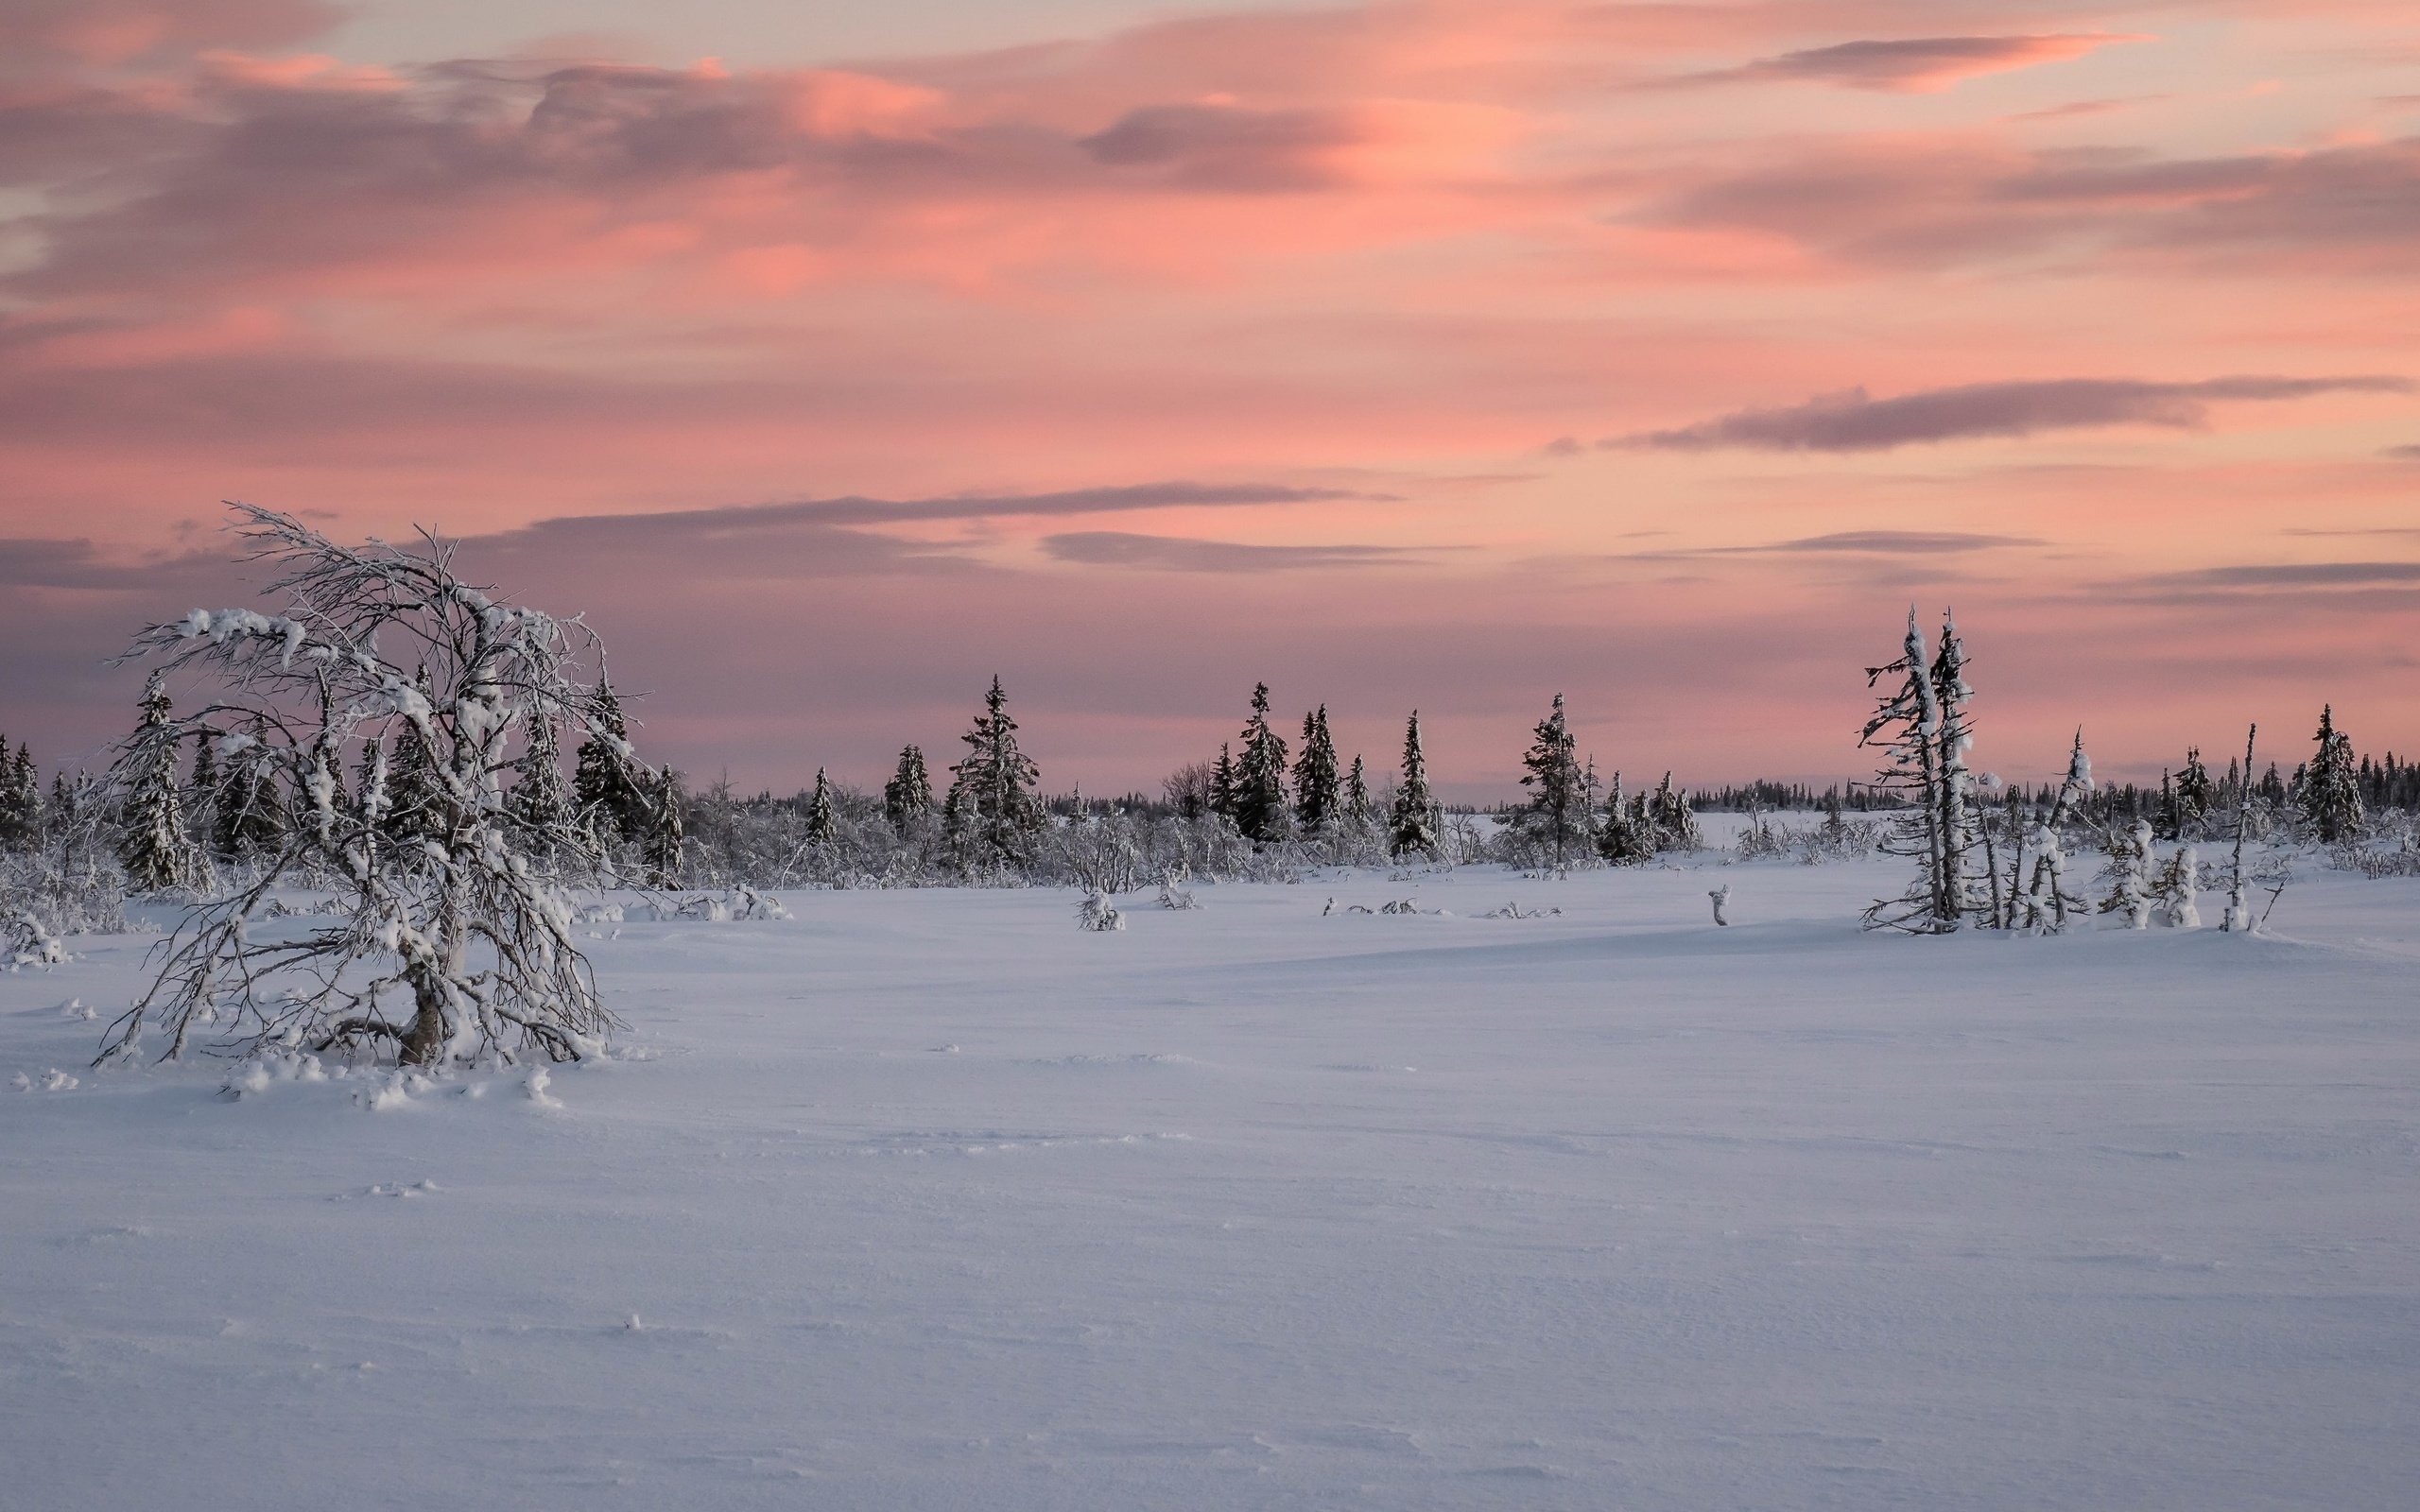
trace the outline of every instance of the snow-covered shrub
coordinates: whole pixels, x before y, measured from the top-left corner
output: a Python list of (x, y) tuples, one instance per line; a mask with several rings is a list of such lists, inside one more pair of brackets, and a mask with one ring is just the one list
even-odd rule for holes
[(1711, 902), (1714, 921), (1719, 926), (1727, 926), (1726, 908), (1731, 897), (1731, 887), (1727, 883), (1710, 890), (1708, 894)]
[(1197, 910), (1201, 906), (1195, 893), (1178, 885), (1181, 878), (1179, 873), (1172, 869), (1164, 875), (1157, 900), (1157, 905), (1163, 909), (1176, 911)]
[(69, 959), (64, 946), (48, 925), (28, 910), (18, 910), (0, 916), (0, 962), (12, 971), (23, 967), (57, 965)]
[(1106, 932), (1121, 930), (1125, 927), (1122, 915), (1100, 892), (1088, 892), (1079, 905), (1078, 918), (1080, 928), (1089, 932)]
[(2162, 868), (2153, 881), (2152, 895), (2158, 905), (2160, 921), (2169, 927), (2189, 929), (2199, 928), (2201, 923), (2196, 896), (2200, 884), (2200, 868), (2195, 848), (2188, 844), (2178, 847)]
[(2109, 861), (2102, 874), (2112, 889), (2100, 904), (2100, 912), (2120, 914), (2129, 929), (2147, 929), (2152, 916), (2152, 889), (2151, 871), (2151, 850), (2153, 839), (2152, 828), (2147, 820), (2138, 819), (2126, 830), (2111, 836), (2108, 851)]

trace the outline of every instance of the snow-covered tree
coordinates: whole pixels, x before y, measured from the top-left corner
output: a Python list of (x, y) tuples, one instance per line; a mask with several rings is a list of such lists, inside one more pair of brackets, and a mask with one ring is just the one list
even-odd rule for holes
[(1703, 839), (1686, 792), (1674, 788), (1671, 772), (1668, 770), (1656, 789), (1648, 799), (1648, 813), (1652, 827), (1653, 844), (1656, 850), (1696, 850), (1703, 848)]
[(2221, 930), (2232, 933), (2250, 933), (2253, 924), (2248, 906), (2248, 881), (2245, 865), (2245, 853), (2250, 826), (2250, 809), (2253, 787), (2251, 777), (2257, 723), (2248, 727), (2246, 748), (2241, 770), (2242, 778), (2236, 787), (2237, 807), (2227, 902), (2222, 914)]
[(2201, 922), (2197, 902), (2199, 864), (2196, 849), (2190, 844), (2183, 844), (2172, 853), (2154, 877), (2152, 893), (2161, 921), (2169, 927), (2186, 929), (2200, 928)]
[(23, 850), (34, 846), (40, 837), (42, 799), (38, 778), (28, 747), (20, 747), (12, 756), (6, 739), (0, 737), (0, 850)]
[(599, 849), (609, 850), (620, 842), (641, 840), (648, 829), (648, 810), (642, 785), (645, 775), (635, 769), (621, 701), (601, 673), (588, 702), (599, 713), (592, 731), (578, 748), (572, 789), (579, 818)]
[(1337, 752), (1328, 727), (1326, 707), (1322, 704), (1305, 717), (1302, 747), (1293, 768), (1295, 795), (1294, 816), (1299, 832), (1305, 837), (1318, 837), (1327, 833), (1338, 821), (1342, 797)]
[(1876, 901), (1863, 912), (1867, 928), (1895, 928), (1920, 933), (1945, 933), (1961, 927), (1963, 899), (1949, 837), (1944, 831), (1945, 784), (1943, 770), (1944, 723), (1938, 690), (1916, 610), (1910, 607), (1901, 658), (1883, 666), (1867, 668), (1869, 688), (1890, 676), (1900, 679), (1897, 688), (1883, 698), (1862, 730), (1860, 745), (1882, 745), (1887, 754), (1875, 787), (1902, 796), (1909, 805), (1884, 843), (1886, 851), (1915, 860), (1918, 873), (1908, 889), (1895, 898)]
[(1398, 858), (1416, 854), (1435, 857), (1440, 850), (1439, 808), (1428, 784), (1418, 712), (1414, 711), (1409, 717), (1403, 751), (1401, 776), (1389, 823), (1388, 845), (1389, 854)]
[(905, 839), (927, 822), (934, 803), (925, 759), (920, 747), (912, 743), (903, 749), (894, 774), (884, 788), (884, 811), (887, 821), (895, 834)]
[(1362, 756), (1357, 753), (1343, 781), (1340, 797), (1342, 817), (1348, 829), (1357, 833), (1367, 833), (1374, 826), (1374, 814)]
[(507, 812), (527, 841), (543, 853), (551, 850), (556, 838), (576, 823), (575, 806), (562, 768), (560, 733), (553, 718), (536, 717), (527, 723), (522, 754), (513, 762), (514, 781), (507, 799)]
[(2109, 843), (2111, 892), (2101, 904), (2101, 912), (2121, 914), (2129, 929), (2148, 929), (2152, 908), (2152, 851), (2154, 839), (2153, 826), (2139, 817), (2120, 834), (2113, 834)]
[[(2028, 838), (2032, 867), (2017, 898), (2023, 928), (2059, 932), (2085, 903), (2068, 889), (2066, 881), (2066, 861), (2061, 831), (2069, 818), (2081, 811), (2094, 789), (2091, 762), (2083, 747), (2080, 728), (2072, 745), (2068, 768), (2051, 806)], [(2020, 851), (2016, 863), (2022, 871), (2027, 852)]]
[[(156, 672), (143, 725), (124, 745), (112, 771), (151, 839), (131, 851), (158, 878), (173, 821), (174, 753), (183, 740), (249, 737), (246, 752), (307, 797), (309, 822), (293, 828), (248, 884), (195, 905), (159, 952), (153, 984), (112, 1029), (103, 1059), (139, 1055), (147, 1029), (165, 1033), (167, 1057), (182, 1055), (198, 1033), (224, 1036), (241, 1052), (390, 1047), (404, 1065), (431, 1066), (540, 1050), (555, 1059), (587, 1056), (614, 1022), (574, 940), (564, 883), (595, 875), (603, 859), (566, 832), (552, 862), (532, 852), (506, 814), (501, 782), (512, 744), (535, 718), (603, 729), (596, 699), (564, 676), (585, 629), (498, 600), (455, 575), (451, 546), (424, 533), (417, 547), (342, 547), (287, 516), (236, 505), (234, 530), (253, 560), (270, 563), (283, 613), (203, 610), (142, 630), (127, 657), (158, 656), (164, 668), (212, 679), (217, 699), (175, 721)], [(424, 802), (422, 840), (410, 851), (376, 841), (380, 781), (352, 812), (338, 804), (337, 777), (350, 746), (386, 745), (406, 728), (428, 754), (434, 782)], [(274, 890), (304, 868), (342, 881), (338, 915), (308, 930), (255, 928)], [(421, 661), (425, 680), (389, 657), (404, 652)]]
[(1653, 859), (1657, 850), (1653, 822), (1646, 811), (1644, 794), (1636, 799), (1625, 799), (1620, 774), (1615, 773), (1598, 832), (1597, 847), (1599, 857), (1612, 866), (1640, 866)]
[(1006, 713), (1004, 689), (996, 674), (986, 696), (986, 708), (961, 739), (969, 748), (966, 757), (951, 767), (953, 782), (948, 808), (959, 820), (959, 843), (969, 866), (1019, 868), (1030, 858), (1046, 816), (1034, 794), (1039, 769), (1020, 749), (1014, 734), (1020, 726)]
[(2178, 833), (2188, 836), (2198, 833), (2208, 819), (2217, 800), (2216, 787), (2197, 747), (2188, 747), (2185, 765), (2177, 776), (2174, 789)]
[(2320, 747), (2308, 767), (2297, 792), (2300, 806), (2323, 843), (2332, 844), (2360, 836), (2365, 816), (2350, 739), (2333, 726), (2332, 706), (2324, 706), (2322, 721), (2313, 738)]
[[(443, 784), (438, 771), (438, 758), (426, 738), (413, 724), (406, 720), (395, 732), (386, 779), (383, 834), (391, 846), (408, 851), (417, 849), (421, 841), (433, 836), (443, 820)], [(415, 675), (414, 691), (423, 700), (433, 700), (436, 691), (424, 665)], [(222, 760), (230, 753), (222, 748)]]
[(273, 853), (283, 847), (289, 814), (280, 790), (274, 760), (246, 734), (233, 733), (217, 742), (221, 749), (220, 778), (215, 798), (212, 850), (222, 857), (254, 858)]
[(1564, 696), (1555, 694), (1549, 714), (1534, 727), (1532, 743), (1521, 758), (1524, 772), (1519, 782), (1530, 790), (1528, 802), (1514, 821), (1523, 836), (1557, 868), (1589, 853), (1595, 828), (1587, 776), (1578, 757), (1575, 739), (1568, 728)]
[(1236, 810), (1236, 775), (1230, 746), (1222, 742), (1219, 757), (1211, 768), (1207, 795), (1207, 806), (1210, 813), (1233, 819)]
[(827, 844), (837, 837), (838, 831), (838, 817), (835, 806), (833, 790), (825, 768), (819, 765), (814, 785), (805, 813), (805, 837), (810, 843)]
[(1935, 799), (1940, 811), (1939, 827), (1947, 870), (1945, 880), (1959, 919), (1980, 914), (1984, 908), (1976, 874), (1979, 864), (1978, 813), (1967, 758), (1972, 746), (1972, 721), (1966, 708), (1974, 694), (1964, 678), (1966, 661), (1963, 644), (1952, 612), (1945, 610), (1941, 642), (1929, 672), (1938, 713), (1939, 785)]
[(1286, 838), (1291, 830), (1287, 788), (1288, 747), (1270, 723), (1270, 697), (1266, 682), (1256, 684), (1251, 702), (1251, 714), (1240, 737), (1242, 749), (1235, 764), (1234, 818), (1243, 837), (1259, 844)]
[(112, 774), (118, 796), (121, 835), (118, 854), (132, 887), (142, 892), (195, 887), (206, 878), (207, 867), (188, 830), (177, 769), (177, 741), (183, 728), (171, 718), (172, 701), (165, 688), (164, 673), (155, 670), (148, 679), (141, 703), (141, 720)]
[(186, 819), (197, 841), (206, 845), (214, 843), (216, 825), (216, 804), (221, 782), (216, 760), (216, 742), (208, 739), (196, 740), (190, 777), (185, 788), (184, 800)]
[(637, 791), (642, 807), (641, 859), (648, 886), (662, 888), (679, 885), (684, 861), (685, 840), (684, 802), (680, 774), (667, 765), (657, 772), (638, 765)]

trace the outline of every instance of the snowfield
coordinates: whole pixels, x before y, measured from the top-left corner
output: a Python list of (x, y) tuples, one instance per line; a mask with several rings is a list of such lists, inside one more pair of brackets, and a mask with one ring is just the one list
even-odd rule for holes
[[(1902, 865), (1713, 865), (1529, 880), (1499, 870), (1198, 887), (1200, 911), (1165, 912), (1132, 895), (1122, 933), (1080, 934), (1069, 891), (793, 892), (787, 921), (628, 923), (592, 947), (608, 1000), (631, 1024), (612, 1062), (391, 1086), (386, 1074), (269, 1078), (230, 1097), (222, 1068), (89, 1071), (98, 1030), (134, 990), (146, 936), (71, 939), (72, 963), (0, 976), (0, 1498), (8, 1508), (2411, 1508), (2420, 1479), (2420, 885), (2305, 869), (2262, 936), (2100, 930), (2054, 939), (1862, 936), (1857, 907), (1902, 883)], [(1406, 896), (1452, 916), (1347, 913)], [(1706, 889), (1728, 882), (1732, 928), (1713, 927)], [(1512, 902), (1555, 917), (1477, 918)]]

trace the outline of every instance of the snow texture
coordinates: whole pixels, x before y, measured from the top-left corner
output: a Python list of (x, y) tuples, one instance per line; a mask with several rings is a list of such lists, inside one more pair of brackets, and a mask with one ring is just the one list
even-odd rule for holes
[[(611, 1059), (435, 1077), (297, 1056), (247, 1066), (87, 1071), (95, 1026), (60, 1005), (123, 1003), (149, 936), (95, 936), (66, 965), (0, 978), (0, 1503), (28, 1508), (1080, 1508), (2169, 1509), (2409, 1508), (2420, 1470), (2412, 1367), (2420, 1356), (2420, 879), (2306, 878), (2258, 936), (2083, 922), (2065, 936), (1863, 934), (1857, 913), (1905, 864), (1613, 868), (1546, 882), (1495, 869), (1213, 888), (1202, 909), (1132, 908), (1123, 934), (1078, 934), (1064, 889), (793, 893), (790, 919), (638, 920), (592, 948), (610, 1000), (633, 1025)], [(1754, 902), (1716, 928), (1706, 896), (1720, 883)]]

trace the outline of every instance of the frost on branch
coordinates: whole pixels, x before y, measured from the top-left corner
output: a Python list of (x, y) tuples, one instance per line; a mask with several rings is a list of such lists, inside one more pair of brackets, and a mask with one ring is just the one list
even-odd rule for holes
[[(575, 658), (596, 647), (585, 627), (499, 602), (453, 575), (450, 546), (424, 533), (414, 546), (341, 547), (285, 515), (237, 504), (233, 528), (251, 560), (273, 566), (281, 613), (198, 610), (142, 631), (123, 660), (157, 659), (144, 722), (120, 747), (114, 770), (123, 790), (144, 792), (184, 743), (207, 741), (299, 801), (246, 885), (207, 890), (155, 955), (156, 976), (142, 999), (112, 1025), (102, 1060), (140, 1055), (147, 1032), (165, 1036), (164, 1057), (181, 1057), (204, 1033), (229, 1053), (389, 1049), (406, 1067), (514, 1058), (532, 1048), (558, 1061), (584, 1057), (618, 1023), (599, 1000), (589, 965), (573, 943), (568, 886), (610, 880), (609, 851), (561, 799), (560, 772), (546, 773), (563, 731), (620, 741), (617, 713), (570, 675)], [(308, 929), (275, 923), (278, 886), (338, 886), (335, 907)], [(161, 678), (197, 683), (209, 702), (171, 718)], [(540, 787), (514, 803), (505, 774)], [(342, 773), (361, 773), (356, 796), (346, 797)]]

